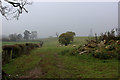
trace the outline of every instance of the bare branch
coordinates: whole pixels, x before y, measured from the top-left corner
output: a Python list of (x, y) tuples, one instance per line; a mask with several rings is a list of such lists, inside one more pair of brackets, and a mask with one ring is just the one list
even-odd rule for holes
[(4, 0), (5, 3), (6, 2), (5, 4), (7, 4), (7, 6), (5, 5), (3, 6), (2, 2), (4, 2), (1, 0), (0, 1), (0, 11), (2, 15), (6, 18), (7, 18), (8, 21), (8, 17), (12, 15), (13, 17), (12, 18), (20, 19), (19, 18), (20, 14), (21, 14), (25, 11), (27, 13), (28, 13), (27, 8), (26, 10), (25, 5), (29, 5), (33, 4), (31, 3), (26, 0)]

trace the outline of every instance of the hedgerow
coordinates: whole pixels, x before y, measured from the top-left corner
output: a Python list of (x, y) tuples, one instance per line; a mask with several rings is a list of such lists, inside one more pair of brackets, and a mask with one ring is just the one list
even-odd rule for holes
[(18, 57), (25, 54), (30, 54), (30, 52), (32, 49), (41, 47), (40, 43), (37, 44), (33, 43), (27, 43), (25, 44), (20, 44), (10, 45), (6, 45), (2, 47), (2, 51), (3, 49), (2, 54), (2, 61), (3, 65), (10, 62), (10, 60)]

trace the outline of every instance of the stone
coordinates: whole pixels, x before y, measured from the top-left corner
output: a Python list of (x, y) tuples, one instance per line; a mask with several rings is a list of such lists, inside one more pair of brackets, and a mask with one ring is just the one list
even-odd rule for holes
[(99, 46), (100, 48), (105, 46), (104, 42), (102, 41), (98, 44), (98, 48)]
[(84, 52), (80, 52), (79, 54), (83, 54), (88, 52), (86, 51), (82, 51)]
[(73, 47), (76, 47), (76, 45), (73, 45)]

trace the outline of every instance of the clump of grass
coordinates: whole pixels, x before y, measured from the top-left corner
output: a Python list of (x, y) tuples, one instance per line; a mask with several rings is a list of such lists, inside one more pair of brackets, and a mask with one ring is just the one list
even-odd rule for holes
[(70, 52), (70, 50), (66, 49), (68, 50), (64, 50), (58, 53), (60, 55), (65, 56), (63, 55), (68, 55)]

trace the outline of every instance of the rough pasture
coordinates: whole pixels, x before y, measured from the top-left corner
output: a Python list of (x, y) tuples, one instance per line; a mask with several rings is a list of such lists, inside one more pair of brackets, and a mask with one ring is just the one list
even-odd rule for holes
[[(42, 48), (38, 48), (31, 51), (30, 54), (31, 55), (23, 55), (11, 61), (10, 63), (3, 66), (3, 70), (10, 75), (16, 77), (16, 76), (20, 78), (115, 78), (119, 76), (118, 71), (118, 60), (114, 59), (110, 60), (100, 60), (93, 57), (89, 54), (87, 55), (85, 54), (77, 56), (64, 55), (62, 54), (67, 53), (72, 50), (77, 48), (80, 45), (82, 45), (87, 42), (85, 40), (89, 38), (85, 37), (76, 37), (74, 42), (70, 45), (66, 46), (58, 46), (56, 45), (60, 45), (57, 40), (57, 38), (52, 38), (42, 39), (44, 42), (44, 44)], [(73, 45), (76, 45), (76, 47), (73, 47)]]

